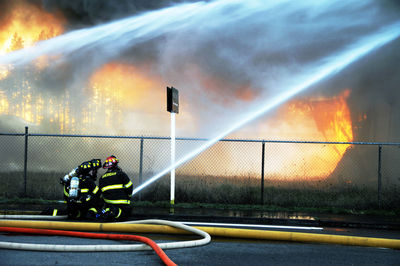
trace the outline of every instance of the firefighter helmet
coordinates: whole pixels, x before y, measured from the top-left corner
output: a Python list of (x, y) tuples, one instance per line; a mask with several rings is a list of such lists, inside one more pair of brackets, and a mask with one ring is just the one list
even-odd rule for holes
[(82, 163), (81, 164), (78, 168), (79, 170), (79, 174), (88, 174), (93, 168), (92, 163), (91, 161), (87, 161)]
[(117, 167), (118, 161), (118, 160), (114, 155), (110, 155), (112, 156), (107, 157), (105, 163), (103, 164), (103, 168), (105, 169), (109, 169)]
[(92, 167), (97, 170), (97, 169), (101, 168), (102, 164), (101, 166), (101, 159), (92, 159), (90, 162), (92, 163)]

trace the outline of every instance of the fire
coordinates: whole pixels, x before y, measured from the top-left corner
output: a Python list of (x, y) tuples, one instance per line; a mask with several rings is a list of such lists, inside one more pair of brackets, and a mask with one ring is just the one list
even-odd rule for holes
[[(289, 102), (281, 108), (276, 117), (269, 121), (268, 126), (271, 135), (279, 136), (280, 139), (306, 141), (310, 140), (328, 142), (349, 142), (353, 141), (353, 133), (351, 116), (349, 108), (346, 101), (350, 94), (350, 90), (345, 90), (336, 97), (312, 98), (308, 99), (296, 100)], [(347, 150), (352, 145), (346, 144), (331, 144), (327, 145), (319, 144), (268, 144), (274, 147), (269, 149), (269, 154), (267, 154), (267, 162), (269, 174), (282, 176), (285, 180), (295, 178), (318, 179), (323, 179), (328, 177), (333, 172)]]
[[(338, 96), (330, 99), (325, 99), (314, 101), (310, 103), (311, 108), (311, 112), (315, 120), (318, 131), (322, 133), (326, 141), (335, 142), (349, 142), (353, 141), (353, 136), (351, 118), (349, 109), (347, 105), (346, 100), (350, 94), (350, 90), (346, 90)], [(338, 154), (342, 156), (348, 147), (347, 145), (335, 145), (334, 147)]]
[[(149, 125), (157, 127), (161, 124), (168, 127), (168, 119), (160, 118), (159, 114), (167, 115), (164, 105), (160, 104), (165, 98), (165, 87), (160, 78), (144, 73), (134, 66), (115, 62), (100, 67), (89, 79), (90, 96), (85, 107), (78, 118), (71, 111), (70, 95), (66, 94), (60, 98), (43, 98), (42, 94), (34, 94), (29, 81), (23, 81), (21, 86), (14, 87), (9, 95), (0, 89), (0, 114), (16, 115), (28, 122), (40, 124), (46, 116), (50, 123), (58, 123), (61, 132), (72, 132), (77, 124), (89, 128), (99, 119), (109, 127), (124, 124), (125, 120), (133, 117), (126, 118), (126, 113), (139, 113), (136, 118), (139, 122), (135, 127), (147, 121), (147, 131)], [(352, 124), (350, 113), (346, 100), (351, 92), (347, 90), (335, 97), (297, 100), (285, 104), (275, 116), (253, 131), (251, 136), (266, 139), (272, 139), (277, 136), (282, 139), (313, 140), (343, 142), (353, 141)], [(323, 145), (281, 144), (268, 144), (266, 155), (266, 175), (277, 176), (287, 179), (308, 177), (316, 179), (325, 178), (332, 173), (350, 145), (338, 144), (321, 146)], [(13, 9), (9, 11), (0, 28), (0, 55), (29, 46), (33, 46), (36, 42), (54, 37), (63, 33), (65, 20), (60, 15), (49, 13), (28, 2), (17, 1)], [(220, 92), (229, 89), (229, 94), (233, 88), (220, 79), (212, 79), (195, 71), (194, 77), (208, 90)], [(254, 90), (245, 84), (234, 86), (235, 97), (249, 103), (258, 96)], [(239, 148), (231, 148), (222, 157), (231, 157), (233, 162), (236, 155), (243, 157)], [(12, 66), (0, 66), (0, 80), (5, 79), (12, 70)], [(182, 112), (179, 117), (181, 122), (188, 116), (186, 125), (194, 126), (190, 112)], [(259, 166), (253, 156), (249, 156), (247, 165), (254, 165), (254, 173), (259, 173)], [(46, 63), (46, 58), (41, 58), (36, 65), (40, 70)], [(222, 171), (236, 168), (221, 162), (220, 167)], [(152, 119), (143, 119), (146, 113), (153, 113)], [(251, 154), (259, 154), (259, 146)], [(358, 119), (367, 119), (363, 116)]]
[(124, 108), (133, 109), (140, 107), (146, 108), (147, 106), (143, 104), (141, 100), (150, 89), (156, 85), (154, 81), (145, 76), (140, 74), (138, 70), (132, 65), (114, 62), (106, 64), (95, 72), (90, 79), (90, 84), (93, 89), (94, 95), (94, 100), (98, 101), (101, 97), (105, 103), (119, 103), (117, 104)]
[[(156, 105), (154, 99), (163, 99), (164, 95), (164, 91), (160, 81), (155, 77), (151, 77), (141, 71), (133, 65), (116, 62), (112, 62), (100, 67), (90, 78), (90, 87), (92, 96), (87, 108), (97, 113), (102, 115), (101, 120), (105, 122), (107, 126), (111, 126), (123, 123), (123, 118), (126, 118), (126, 114), (122, 113), (135, 110), (143, 113), (154, 112), (165, 113), (165, 110), (159, 109), (162, 105), (157, 102)], [(86, 122), (90, 122), (91, 118)]]
[[(27, 47), (33, 46), (36, 42), (49, 39), (64, 33), (64, 19), (60, 15), (47, 12), (34, 5), (27, 2), (20, 1), (16, 1), (15, 6), (10, 10), (5, 19), (1, 22), (2, 24), (0, 32), (0, 55)], [(10, 71), (11, 66), (0, 66), (0, 80), (6, 78)]]
[[(0, 55), (24, 48), (34, 46), (36, 42), (49, 39), (61, 34), (64, 32), (64, 24), (65, 20), (61, 15), (49, 13), (37, 6), (25, 1), (15, 1), (11, 3), (12, 8), (7, 9), (7, 14), (1, 22), (0, 33)], [(0, 114), (11, 114), (21, 118), (27, 122), (40, 124), (44, 116), (44, 99), (38, 94), (34, 94), (29, 80), (25, 80), (24, 75), (19, 75), (18, 79), (21, 84), (10, 89), (8, 84), (6, 87), (12, 91), (8, 96), (4, 91), (0, 91)], [(12, 65), (4, 66), (0, 66), (0, 80), (5, 79), (13, 69)], [(46, 66), (47, 62), (46, 58), (42, 57), (35, 61), (35, 65), (39, 70)], [(53, 117), (59, 120), (61, 125), (63, 124), (62, 117)]]
[[(334, 97), (306, 98), (289, 101), (284, 104), (274, 113), (269, 114), (268, 118), (261, 120), (255, 124), (247, 126), (227, 138), (240, 139), (256, 139), (291, 141), (353, 142), (352, 116), (347, 102), (351, 90), (347, 89)], [(318, 144), (296, 143), (275, 143), (265, 142), (265, 178), (268, 182), (280, 181), (284, 182), (289, 181), (300, 181), (323, 180), (329, 178), (351, 145), (347, 144)], [(255, 143), (221, 142), (212, 147), (202, 155), (194, 162), (197, 168), (202, 170), (205, 175), (232, 177), (239, 177), (260, 176), (261, 162), (261, 143)], [(190, 165), (179, 170), (189, 174), (193, 166)]]
[[(282, 106), (275, 116), (263, 122), (263, 126), (251, 130), (254, 138), (254, 133), (264, 139), (274, 139), (277, 135), (281, 139), (286, 140), (340, 142), (353, 142), (352, 120), (347, 102), (351, 90), (346, 90), (335, 97), (308, 98), (291, 101)], [(146, 117), (148, 113), (154, 112), (153, 108), (162, 107), (154, 111), (160, 114), (165, 113), (165, 106), (153, 103), (165, 98), (164, 90), (159, 90), (154, 88), (165, 88), (158, 79), (143, 73), (135, 66), (114, 62), (101, 67), (91, 76), (90, 83), (92, 97), (88, 106), (88, 110), (98, 108), (104, 114), (102, 119), (108, 125), (120, 125), (130, 121), (124, 121), (125, 116), (122, 110), (133, 110), (140, 115), (136, 127), (143, 123), (150, 123)], [(266, 168), (265, 174), (273, 179), (280, 178), (284, 180), (298, 180), (325, 179), (333, 172), (347, 150), (352, 145), (344, 144), (334, 144), (330, 145), (316, 144), (274, 144), (268, 143), (265, 160)], [(243, 159), (243, 150), (237, 148), (236, 143), (231, 147), (226, 144), (217, 145), (210, 150), (213, 155), (206, 156), (213, 161), (209, 161), (204, 156), (197, 163), (204, 166), (204, 170), (209, 169), (208, 165), (218, 165), (218, 167), (213, 167), (211, 175), (235, 176), (239, 160), (245, 164), (247, 173), (259, 173), (260, 166), (257, 159), (260, 155), (260, 147), (249, 148), (247, 157)], [(150, 122), (158, 127), (169, 123), (167, 119)], [(238, 97), (244, 101), (252, 97), (251, 93), (246, 97)], [(181, 119), (186, 112), (181, 113), (179, 119)], [(191, 126), (195, 123), (186, 123)]]

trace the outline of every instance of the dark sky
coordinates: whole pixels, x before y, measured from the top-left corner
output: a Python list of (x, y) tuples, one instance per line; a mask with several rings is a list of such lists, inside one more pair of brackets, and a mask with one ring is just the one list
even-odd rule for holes
[[(162, 8), (181, 3), (198, 2), (213, 2), (209, 0), (200, 1), (192, 0), (94, 0), (76, 0), (72, 1), (68, 0), (26, 0), (42, 7), (51, 12), (57, 11), (61, 11), (71, 24), (72, 25), (93, 25), (106, 22), (120, 18), (131, 16), (143, 12)], [(387, 12), (395, 14), (400, 12), (400, 1), (396, 0), (380, 0), (373, 4), (378, 6)], [(22, 0), (7, 1), (9, 0), (1, 0), (0, 5), (2, 9), (15, 3)]]
[(170, 0), (166, 1), (154, 0), (96, 0), (97, 1), (89, 0), (76, 0), (72, 1), (66, 0), (43, 0), (41, 1), (46, 10), (53, 11), (60, 11), (67, 17), (71, 24), (80, 25), (80, 24), (87, 25), (93, 25), (124, 17), (131, 16), (141, 12), (157, 9), (186, 1), (182, 0)]

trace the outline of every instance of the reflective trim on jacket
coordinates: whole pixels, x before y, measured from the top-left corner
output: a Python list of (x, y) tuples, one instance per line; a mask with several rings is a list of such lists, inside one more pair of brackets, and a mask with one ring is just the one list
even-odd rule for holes
[(128, 204), (128, 205), (130, 204), (130, 200), (110, 200), (103, 198), (104, 202), (111, 204)]

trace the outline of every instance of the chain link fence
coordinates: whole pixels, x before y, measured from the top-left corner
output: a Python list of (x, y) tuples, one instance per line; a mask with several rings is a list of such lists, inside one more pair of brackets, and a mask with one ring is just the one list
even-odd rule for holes
[[(359, 209), (377, 208), (394, 209), (400, 204), (400, 143), (364, 143), (356, 142), (348, 143), (222, 139), (212, 146), (180, 165), (176, 170), (175, 203), (192, 202), (234, 204), (260, 204), (285, 207), (333, 207)], [(129, 136), (65, 135), (29, 134), (27, 128), (25, 133), (17, 134), (0, 133), (0, 197), (6, 198), (25, 197), (48, 199), (62, 199), (62, 189), (59, 179), (82, 162), (95, 158), (105, 159), (109, 154), (119, 157), (120, 166), (131, 178), (136, 188), (170, 166), (171, 156), (170, 149), (171, 139), (159, 137)], [(142, 189), (134, 196), (134, 200), (170, 201), (170, 176), (167, 174)], [(184, 158), (189, 153), (207, 143), (207, 139), (176, 138), (176, 161)], [(104, 172), (101, 168), (99, 175)]]

